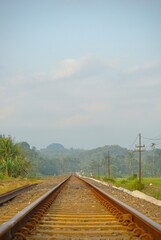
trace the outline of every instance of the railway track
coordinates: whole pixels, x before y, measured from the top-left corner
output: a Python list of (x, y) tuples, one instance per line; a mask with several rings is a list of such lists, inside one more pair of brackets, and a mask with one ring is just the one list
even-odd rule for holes
[(0, 205), (1, 205), (7, 202), (8, 201), (12, 200), (14, 198), (28, 189), (32, 187), (38, 185), (36, 184), (30, 184), (23, 186), (16, 189), (10, 191), (6, 193), (0, 195)]
[(111, 239), (115, 240), (128, 239), (134, 240), (139, 239), (143, 239), (147, 240), (154, 239), (158, 240), (161, 239), (161, 226), (138, 212), (110, 196), (106, 193), (90, 184), (74, 176), (71, 176), (55, 187), (21, 212), (4, 224), (0, 225), (0, 240), (36, 240), (75, 239), (101, 239), (99, 240)]

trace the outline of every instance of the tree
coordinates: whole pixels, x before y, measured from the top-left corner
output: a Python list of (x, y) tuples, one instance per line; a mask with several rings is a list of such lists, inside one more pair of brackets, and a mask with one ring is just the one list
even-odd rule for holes
[(137, 172), (137, 161), (135, 155), (136, 154), (132, 151), (128, 151), (125, 159), (127, 167), (128, 167), (129, 174), (130, 176)]
[(13, 176), (15, 177), (25, 173), (27, 169), (28, 165), (27, 164), (23, 158), (20, 147), (16, 144), (15, 144), (10, 136), (8, 137), (3, 136), (3, 137), (0, 138), (0, 159), (1, 169), (2, 173), (6, 176)]

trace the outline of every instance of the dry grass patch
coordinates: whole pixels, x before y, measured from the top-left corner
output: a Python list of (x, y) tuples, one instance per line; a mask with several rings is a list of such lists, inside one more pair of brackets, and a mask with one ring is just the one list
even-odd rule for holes
[(10, 178), (6, 179), (0, 180), (0, 194), (2, 194), (17, 188), (30, 184), (39, 183), (43, 182), (45, 180), (40, 179), (42, 180), (34, 179), (21, 179)]

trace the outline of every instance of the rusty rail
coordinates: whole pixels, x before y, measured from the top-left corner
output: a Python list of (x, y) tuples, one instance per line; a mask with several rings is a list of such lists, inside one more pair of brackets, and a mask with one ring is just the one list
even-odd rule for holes
[(10, 200), (14, 198), (18, 195), (25, 191), (29, 188), (34, 186), (38, 184), (27, 184), (27, 185), (20, 187), (16, 189), (10, 191), (6, 193), (0, 195), (0, 205), (1, 205)]
[[(96, 195), (96, 196), (107, 209), (117, 218), (118, 218), (122, 225), (127, 226), (128, 230), (132, 231), (141, 239), (150, 239), (157, 240), (161, 239), (161, 226), (155, 222), (131, 207), (123, 203), (112, 196), (101, 190), (94, 185), (90, 183), (82, 178), (77, 177), (82, 181), (91, 188), (91, 189)], [(34, 227), (39, 220), (39, 216), (41, 218), (53, 201), (69, 179), (69, 177), (62, 182), (56, 186), (33, 203), (27, 207), (6, 223), (0, 226), (0, 240), (9, 240), (13, 238), (13, 236), (21, 237), (23, 235), (23, 231), (30, 231), (30, 227)], [(23, 229), (24, 224), (26, 227), (28, 223), (29, 230), (25, 227)], [(48, 198), (48, 204), (46, 202)], [(28, 221), (30, 218), (30, 224)], [(21, 229), (20, 233), (18, 231)]]
[(23, 226), (24, 226), (28, 219), (32, 217), (34, 214), (47, 200), (54, 192), (57, 194), (58, 194), (62, 187), (67, 181), (70, 177), (70, 176), (57, 185), (52, 189), (38, 199), (27, 207), (25, 208), (14, 217), (7, 222), (1, 225), (0, 228), (0, 240), (10, 240), (12, 239), (14, 234)]
[[(129, 215), (133, 218), (124, 220), (127, 221), (127, 225), (130, 224), (137, 224), (132, 227), (138, 226), (141, 228), (142, 228), (154, 238), (152, 239), (159, 240), (161, 239), (161, 225), (152, 220), (144, 215), (133, 208), (124, 203), (110, 195), (105, 192), (83, 178), (77, 176), (77, 177), (88, 185), (99, 197), (102, 201), (105, 206), (107, 206), (109, 202), (116, 207), (119, 211), (120, 212), (126, 215), (127, 214), (131, 214)], [(132, 223), (131, 221), (132, 219)]]

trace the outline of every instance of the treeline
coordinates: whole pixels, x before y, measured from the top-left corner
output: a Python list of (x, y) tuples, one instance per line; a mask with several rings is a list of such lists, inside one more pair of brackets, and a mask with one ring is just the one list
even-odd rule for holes
[[(14, 139), (10, 136), (0, 135), (0, 178), (7, 177), (20, 177), (18, 176), (26, 177), (30, 177), (52, 175), (52, 176), (56, 175), (60, 175), (64, 174), (68, 172), (75, 172), (79, 170), (79, 166), (78, 162), (74, 156), (68, 154), (68, 150), (66, 150), (66, 155), (62, 154), (61, 150), (56, 148), (56, 152), (52, 152), (52, 154), (43, 155), (43, 151), (39, 151), (34, 147), (31, 148), (27, 142), (23, 142), (15, 143)], [(51, 148), (49, 146), (48, 150)]]
[[(40, 169), (44, 169), (44, 174), (53, 173), (57, 174), (61, 174), (66, 172), (77, 171), (83, 173), (81, 174), (96, 176), (108, 176), (108, 157), (110, 162), (110, 177), (124, 177), (138, 174), (138, 152), (130, 151), (117, 145), (105, 146), (90, 150), (72, 149), (68, 149), (64, 148), (61, 144), (51, 144), (46, 148), (39, 151), (43, 159), (44, 167)], [(142, 153), (142, 177), (161, 177), (161, 149), (155, 149)]]
[[(105, 146), (90, 150), (76, 149), (68, 149), (64, 148), (61, 144), (51, 144), (46, 148), (38, 150), (34, 147), (31, 148), (27, 142), (14, 143), (16, 142), (10, 136), (6, 137), (4, 135), (0, 135), (0, 177), (7, 176), (15, 177), (22, 176), (32, 177), (34, 176), (57, 175), (61, 175), (70, 172), (80, 172), (83, 174), (91, 176), (108, 176), (109, 172), (109, 165), (110, 167), (110, 177), (123, 177), (139, 173), (138, 172), (138, 153), (128, 150), (117, 145)], [(142, 154), (142, 177), (161, 177), (161, 149), (153, 149)]]

